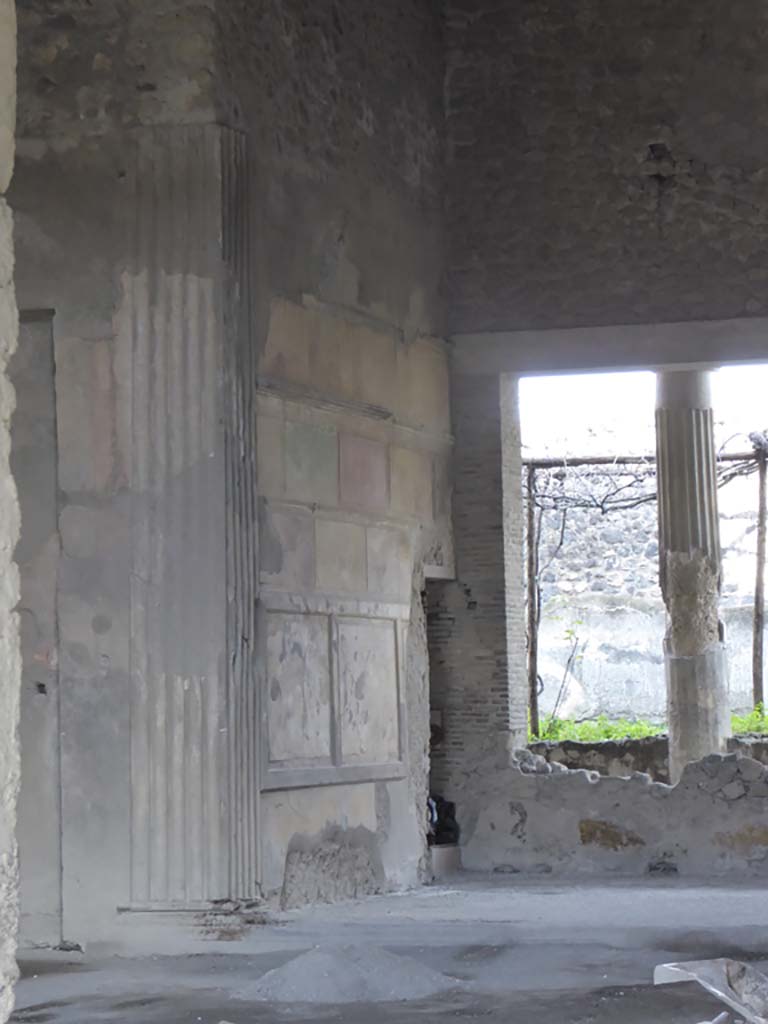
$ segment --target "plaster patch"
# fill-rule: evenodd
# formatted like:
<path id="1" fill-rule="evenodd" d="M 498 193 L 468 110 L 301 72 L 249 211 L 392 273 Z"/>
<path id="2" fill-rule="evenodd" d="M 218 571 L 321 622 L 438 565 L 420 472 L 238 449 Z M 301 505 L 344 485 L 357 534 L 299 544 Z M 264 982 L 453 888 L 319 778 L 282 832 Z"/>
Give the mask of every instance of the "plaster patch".
<path id="1" fill-rule="evenodd" d="M 758 825 L 748 825 L 738 831 L 730 833 L 716 833 L 714 840 L 716 844 L 745 856 L 749 856 L 757 850 L 768 853 L 768 826 Z"/>
<path id="2" fill-rule="evenodd" d="M 608 850 L 617 851 L 631 847 L 645 845 L 645 841 L 634 832 L 607 821 L 589 819 L 585 819 L 579 822 L 580 841 L 584 845 L 596 845 Z"/>

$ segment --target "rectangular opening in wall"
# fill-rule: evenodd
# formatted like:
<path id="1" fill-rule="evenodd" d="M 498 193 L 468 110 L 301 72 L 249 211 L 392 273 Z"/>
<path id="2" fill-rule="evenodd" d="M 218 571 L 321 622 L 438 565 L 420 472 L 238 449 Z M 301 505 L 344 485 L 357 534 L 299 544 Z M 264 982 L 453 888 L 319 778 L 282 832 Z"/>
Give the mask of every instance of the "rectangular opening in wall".
<path id="1" fill-rule="evenodd" d="M 451 583 L 438 579 L 427 579 L 422 596 L 426 618 L 429 664 L 429 704 L 430 726 L 429 755 L 429 812 L 430 824 L 429 840 L 432 845 L 446 848 L 455 846 L 458 839 L 458 828 L 456 824 L 456 808 L 447 798 L 447 788 L 451 770 L 462 756 L 461 738 L 463 734 L 461 729 L 451 728 L 456 722 L 456 709 L 451 707 L 449 686 L 445 673 L 454 618 L 450 605 Z M 439 865 L 451 867 L 456 865 L 444 855 L 438 864 L 433 853 L 433 866 L 439 872 Z"/>
<path id="2" fill-rule="evenodd" d="M 525 378 L 519 383 L 523 456 L 523 491 L 526 504 L 527 627 L 529 646 L 529 692 L 533 713 L 538 712 L 538 737 L 554 740 L 570 738 L 588 741 L 655 734 L 666 729 L 666 688 L 663 648 L 667 615 L 660 590 L 654 417 L 655 377 L 651 372 Z M 760 727 L 753 713 L 753 636 L 755 628 L 756 552 L 759 496 L 759 455 L 766 433 L 764 401 L 768 379 L 768 366 L 732 366 L 711 373 L 715 444 L 718 460 L 718 505 L 723 564 L 720 611 L 728 640 L 731 710 L 749 726 Z"/>

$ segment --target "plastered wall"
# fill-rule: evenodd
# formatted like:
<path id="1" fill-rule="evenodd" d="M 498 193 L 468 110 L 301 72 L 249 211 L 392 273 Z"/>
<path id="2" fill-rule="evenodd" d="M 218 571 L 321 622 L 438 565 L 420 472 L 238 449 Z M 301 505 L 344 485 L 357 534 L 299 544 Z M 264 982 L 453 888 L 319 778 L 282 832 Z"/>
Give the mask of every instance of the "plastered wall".
<path id="1" fill-rule="evenodd" d="M 765 877 L 768 861 L 768 833 L 765 827 L 765 803 L 768 798 L 768 769 L 758 761 L 735 754 L 713 755 L 686 766 L 680 782 L 674 787 L 651 781 L 648 775 L 636 773 L 629 778 L 606 778 L 588 770 L 569 771 L 525 751 L 508 765 L 489 760 L 465 773 L 462 824 L 462 860 L 465 867 L 510 875 L 680 876 L 692 878 Z"/>
<path id="2" fill-rule="evenodd" d="M 16 60 L 15 5 L 12 0 L 0 2 L 0 557 L 2 564 L 0 591 L 0 650 L 3 684 L 0 688 L 0 1021 L 6 1022 L 13 1008 L 13 986 L 17 975 L 15 957 L 18 916 L 18 872 L 16 830 L 16 808 L 19 780 L 18 722 L 21 667 L 18 636 L 18 621 L 15 609 L 19 594 L 19 581 L 13 553 L 19 530 L 19 517 L 16 492 L 9 465 L 10 423 L 15 398 L 7 374 L 8 363 L 17 345 L 17 314 L 14 293 L 14 259 L 12 214 L 5 197 L 13 171 L 16 82 L 15 78 Z"/>
<path id="3" fill-rule="evenodd" d="M 311 852 L 334 834 L 371 887 L 415 880 L 422 852 L 428 727 L 427 658 L 419 590 L 424 571 L 451 574 L 450 430 L 441 310 L 442 55 L 437 7 L 404 0 L 396 11 L 352 4 L 254 3 L 133 5 L 126 19 L 116 5 L 85 6 L 73 0 L 52 10 L 43 2 L 25 5 L 21 25 L 20 173 L 16 186 L 20 303 L 25 310 L 51 310 L 58 447 L 60 764 L 63 938 L 84 944 L 113 934 L 117 907 L 133 911 L 267 892 L 278 899 L 290 874 L 294 900 L 340 893 L 329 862 Z M 303 689 L 308 664 L 317 693 Z M 270 670 L 279 694 L 271 708 Z"/>
<path id="4" fill-rule="evenodd" d="M 275 299 L 261 367 L 258 410 L 262 634 L 265 647 L 264 732 L 264 813 L 265 888 L 289 905 L 311 892 L 344 894 L 356 876 L 363 890 L 415 880 L 423 848 L 427 689 L 420 588 L 425 573 L 453 574 L 449 481 L 450 435 L 447 352 L 435 338 L 420 338 L 407 346 L 393 329 L 336 309 Z M 336 848 L 336 865 L 330 876 L 326 866 Z M 286 787 L 324 784 L 318 791 Z M 392 841 L 388 864 L 385 848 Z"/>

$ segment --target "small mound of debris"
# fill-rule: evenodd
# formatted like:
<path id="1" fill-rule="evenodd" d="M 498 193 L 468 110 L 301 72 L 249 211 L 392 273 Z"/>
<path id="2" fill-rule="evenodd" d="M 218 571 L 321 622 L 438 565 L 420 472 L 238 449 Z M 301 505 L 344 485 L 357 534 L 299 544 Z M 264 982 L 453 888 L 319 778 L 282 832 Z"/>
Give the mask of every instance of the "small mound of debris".
<path id="1" fill-rule="evenodd" d="M 347 947 L 324 949 L 317 947 L 270 971 L 257 981 L 235 992 L 232 997 L 239 1000 L 284 1003 L 310 1003 L 325 1004 L 393 1002 L 420 999 L 457 988 L 459 981 L 423 965 L 408 957 L 391 954 L 379 947 Z"/>

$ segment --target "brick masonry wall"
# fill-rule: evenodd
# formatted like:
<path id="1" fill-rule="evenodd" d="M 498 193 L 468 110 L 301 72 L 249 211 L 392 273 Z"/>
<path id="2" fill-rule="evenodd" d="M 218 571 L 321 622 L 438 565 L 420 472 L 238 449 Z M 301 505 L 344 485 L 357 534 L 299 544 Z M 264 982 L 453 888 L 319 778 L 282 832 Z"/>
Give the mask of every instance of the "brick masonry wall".
<path id="1" fill-rule="evenodd" d="M 768 35 L 768 9 L 754 4 L 705 0 L 695 5 L 644 0 L 628 5 L 598 0 L 523 0 L 516 4 L 487 0 L 447 0 L 447 93 L 449 164 L 448 196 L 450 328 L 464 331 L 702 319 L 765 314 L 768 273 L 763 256 L 768 238 L 768 183 L 767 82 L 761 58 Z"/>
<path id="2" fill-rule="evenodd" d="M 514 382 L 494 376 L 453 376 L 452 404 L 455 439 L 453 510 L 457 581 L 428 585 L 428 628 L 430 659 L 431 707 L 440 714 L 444 739 L 432 750 L 431 783 L 433 791 L 450 796 L 459 776 L 490 746 L 498 741 L 515 746 L 525 740 L 525 641 L 523 628 L 520 469 L 519 433 L 516 420 L 516 390 Z M 505 481 L 513 487 L 504 494 Z"/>

